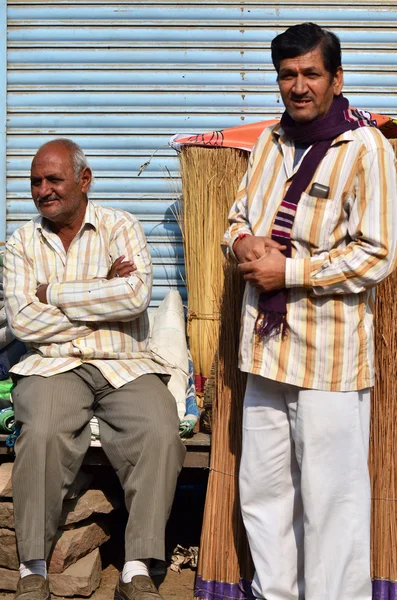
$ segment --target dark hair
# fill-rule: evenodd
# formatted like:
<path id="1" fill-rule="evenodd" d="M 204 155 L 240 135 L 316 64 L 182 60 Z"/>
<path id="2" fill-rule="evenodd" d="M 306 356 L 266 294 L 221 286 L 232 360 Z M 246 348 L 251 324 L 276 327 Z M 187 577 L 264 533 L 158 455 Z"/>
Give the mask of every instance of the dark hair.
<path id="1" fill-rule="evenodd" d="M 281 61 L 287 58 L 293 58 L 300 56 L 309 52 L 317 47 L 321 49 L 325 68 L 333 78 L 336 74 L 337 70 L 341 65 L 341 48 L 339 38 L 333 33 L 320 27 L 319 25 L 310 22 L 292 26 L 272 40 L 271 47 L 272 61 L 278 74 Z"/>

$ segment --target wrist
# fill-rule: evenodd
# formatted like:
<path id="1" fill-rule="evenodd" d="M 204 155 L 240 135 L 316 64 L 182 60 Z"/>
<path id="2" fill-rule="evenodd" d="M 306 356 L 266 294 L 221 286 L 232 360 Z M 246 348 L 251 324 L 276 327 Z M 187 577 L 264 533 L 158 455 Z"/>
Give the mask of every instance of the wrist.
<path id="1" fill-rule="evenodd" d="M 241 240 L 251 235 L 247 233 L 243 233 L 239 235 L 238 235 L 233 242 L 232 246 L 232 250 L 235 255 L 236 249 Z"/>

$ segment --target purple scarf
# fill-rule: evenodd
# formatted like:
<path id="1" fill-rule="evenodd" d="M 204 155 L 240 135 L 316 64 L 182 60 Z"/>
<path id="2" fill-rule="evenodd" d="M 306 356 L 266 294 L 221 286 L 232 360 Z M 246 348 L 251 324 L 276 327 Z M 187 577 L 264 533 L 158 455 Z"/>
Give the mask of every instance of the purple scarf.
<path id="1" fill-rule="evenodd" d="M 367 120 L 359 111 L 350 109 L 348 100 L 341 95 L 335 97 L 329 111 L 325 117 L 308 123 L 298 123 L 285 111 L 281 119 L 281 126 L 287 137 L 295 142 L 305 143 L 313 146 L 304 158 L 278 210 L 272 229 L 271 238 L 277 242 L 287 247 L 283 253 L 287 258 L 291 258 L 291 233 L 299 199 L 310 183 L 319 165 L 336 137 L 345 132 L 365 126 L 375 126 L 374 122 Z M 287 318 L 287 290 L 283 289 L 261 293 L 259 297 L 258 310 L 258 315 L 255 326 L 255 333 L 263 340 L 277 335 L 281 332 L 283 338 L 286 334 L 288 329 Z"/>

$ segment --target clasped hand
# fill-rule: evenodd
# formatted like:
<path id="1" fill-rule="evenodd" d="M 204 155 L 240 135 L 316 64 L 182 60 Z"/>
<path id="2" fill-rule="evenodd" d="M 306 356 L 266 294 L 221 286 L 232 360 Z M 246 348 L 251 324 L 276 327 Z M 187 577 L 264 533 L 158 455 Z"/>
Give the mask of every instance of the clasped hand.
<path id="1" fill-rule="evenodd" d="M 244 280 L 261 292 L 281 289 L 285 287 L 285 280 L 286 258 L 282 252 L 287 248 L 268 237 L 256 236 L 247 236 L 239 241 L 235 250 L 235 254 L 239 262 L 238 269 L 243 276 Z"/>

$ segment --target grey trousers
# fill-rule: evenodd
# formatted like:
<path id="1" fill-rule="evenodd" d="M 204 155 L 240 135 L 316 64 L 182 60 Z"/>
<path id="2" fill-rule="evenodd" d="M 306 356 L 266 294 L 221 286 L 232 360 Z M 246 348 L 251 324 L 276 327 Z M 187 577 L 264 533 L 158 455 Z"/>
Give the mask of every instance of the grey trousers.
<path id="1" fill-rule="evenodd" d="M 178 475 L 182 467 L 185 449 L 178 435 L 179 424 L 175 400 L 158 376 L 150 374 L 144 375 L 118 389 L 113 388 L 95 366 L 86 364 L 71 371 L 49 377 L 33 376 L 21 377 L 13 392 L 16 421 L 23 427 L 15 447 L 16 456 L 13 474 L 14 513 L 18 550 L 21 561 L 48 558 L 58 526 L 63 500 L 80 467 L 90 443 L 90 420 L 94 415 L 98 418 L 102 446 L 117 474 L 125 493 L 125 501 L 129 516 L 126 531 L 126 560 L 153 558 L 163 560 L 165 527 L 171 509 Z"/>

